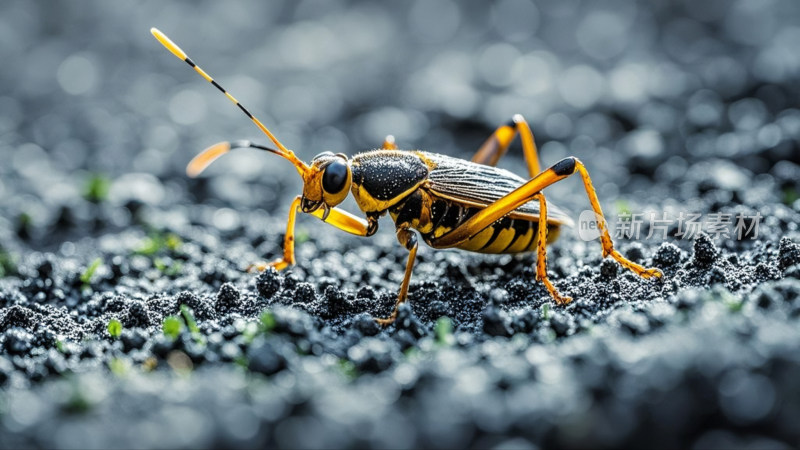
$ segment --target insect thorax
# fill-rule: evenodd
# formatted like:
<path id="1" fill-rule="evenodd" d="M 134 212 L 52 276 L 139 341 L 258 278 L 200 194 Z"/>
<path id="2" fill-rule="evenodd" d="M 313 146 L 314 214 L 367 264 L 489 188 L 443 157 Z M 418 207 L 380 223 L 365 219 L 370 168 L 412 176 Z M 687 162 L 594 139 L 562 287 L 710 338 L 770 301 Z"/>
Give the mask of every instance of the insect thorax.
<path id="1" fill-rule="evenodd" d="M 427 179 L 430 169 L 423 159 L 415 152 L 388 150 L 378 150 L 353 156 L 351 164 L 352 176 L 352 183 L 351 190 L 360 209 L 367 213 L 382 212 L 387 210 L 405 198 L 415 190 Z"/>

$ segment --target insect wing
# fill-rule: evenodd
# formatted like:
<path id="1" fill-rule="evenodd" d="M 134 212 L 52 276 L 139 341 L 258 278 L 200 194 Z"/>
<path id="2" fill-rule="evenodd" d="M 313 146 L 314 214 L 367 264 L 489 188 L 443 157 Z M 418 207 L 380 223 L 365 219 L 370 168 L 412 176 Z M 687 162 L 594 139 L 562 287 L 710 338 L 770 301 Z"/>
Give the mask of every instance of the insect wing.
<path id="1" fill-rule="evenodd" d="M 491 166 L 479 164 L 442 155 L 426 153 L 425 156 L 436 164 L 436 168 L 430 172 L 428 179 L 430 183 L 428 188 L 442 196 L 479 204 L 486 205 L 493 203 L 522 185 L 527 181 L 519 176 L 507 170 Z M 548 221 L 571 226 L 574 222 L 566 211 L 548 202 Z M 538 201 L 534 200 L 523 205 L 516 209 L 515 213 L 538 217 L 540 209 Z"/>

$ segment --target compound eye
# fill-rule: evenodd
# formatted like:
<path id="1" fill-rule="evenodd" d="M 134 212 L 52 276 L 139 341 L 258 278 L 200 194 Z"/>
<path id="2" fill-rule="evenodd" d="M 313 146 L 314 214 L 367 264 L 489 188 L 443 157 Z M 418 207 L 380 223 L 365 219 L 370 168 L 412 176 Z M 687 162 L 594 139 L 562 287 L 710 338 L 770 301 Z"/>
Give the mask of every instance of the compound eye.
<path id="1" fill-rule="evenodd" d="M 344 188 L 347 179 L 348 171 L 347 165 L 340 161 L 334 161 L 326 167 L 323 175 L 322 184 L 324 191 L 333 194 L 340 192 Z"/>

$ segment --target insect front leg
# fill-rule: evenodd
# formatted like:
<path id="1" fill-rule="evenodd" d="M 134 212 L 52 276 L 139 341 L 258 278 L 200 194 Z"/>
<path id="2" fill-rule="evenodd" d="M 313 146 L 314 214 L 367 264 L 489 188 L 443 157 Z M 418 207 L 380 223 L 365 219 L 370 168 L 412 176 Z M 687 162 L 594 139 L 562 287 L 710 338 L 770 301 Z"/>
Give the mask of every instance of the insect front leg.
<path id="1" fill-rule="evenodd" d="M 532 178 L 541 172 L 538 155 L 538 151 L 532 131 L 527 122 L 522 115 L 516 114 L 508 123 L 497 128 L 493 134 L 483 143 L 472 159 L 473 162 L 486 165 L 495 166 L 507 150 L 509 146 L 517 134 L 519 134 L 522 142 L 523 151 L 530 175 Z"/>
<path id="2" fill-rule="evenodd" d="M 280 270 L 295 264 L 295 225 L 297 212 L 299 211 L 302 200 L 302 196 L 297 196 L 293 201 L 290 208 L 284 242 L 283 256 L 269 263 L 263 262 L 252 264 L 248 267 L 247 271 L 262 271 L 270 267 Z M 338 208 L 331 208 L 325 222 L 339 229 L 355 235 L 364 236 L 369 236 L 373 234 L 377 231 L 376 223 L 362 219 Z M 318 209 L 310 214 L 322 219 L 324 213 L 324 209 Z"/>
<path id="3" fill-rule="evenodd" d="M 397 240 L 409 250 L 409 254 L 403 279 L 395 306 L 393 311 L 389 317 L 381 319 L 376 319 L 377 323 L 383 326 L 391 325 L 397 318 L 399 306 L 406 301 L 409 285 L 418 247 L 417 235 L 408 228 L 399 228 L 397 231 Z"/>

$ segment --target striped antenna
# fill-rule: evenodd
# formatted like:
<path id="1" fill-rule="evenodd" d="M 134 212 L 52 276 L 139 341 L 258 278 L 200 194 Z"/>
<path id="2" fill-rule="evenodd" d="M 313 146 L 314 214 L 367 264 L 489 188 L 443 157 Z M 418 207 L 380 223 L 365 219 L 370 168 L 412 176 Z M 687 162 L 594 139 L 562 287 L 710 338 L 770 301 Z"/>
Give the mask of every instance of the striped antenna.
<path id="1" fill-rule="evenodd" d="M 294 153 L 283 145 L 263 124 L 260 120 L 253 115 L 235 98 L 201 68 L 190 59 L 185 52 L 157 28 L 151 28 L 151 32 L 156 39 L 166 48 L 177 57 L 184 61 L 206 80 L 216 87 L 232 102 L 244 112 L 262 132 L 264 132 L 268 137 L 278 148 L 278 150 L 270 149 L 268 150 L 285 158 L 294 164 L 301 176 L 306 174 L 310 169 L 306 164 L 296 157 Z M 213 160 L 230 150 L 231 148 L 224 149 L 223 143 L 212 146 L 205 150 L 193 160 L 187 168 L 186 172 L 200 174 L 192 170 L 192 164 L 198 159 L 207 160 L 207 164 L 203 165 L 201 171 Z M 207 154 L 214 149 L 214 156 Z M 249 147 L 260 148 L 253 145 L 249 145 Z M 205 154 L 207 158 L 200 158 Z M 200 168 L 199 164 L 195 169 Z"/>

